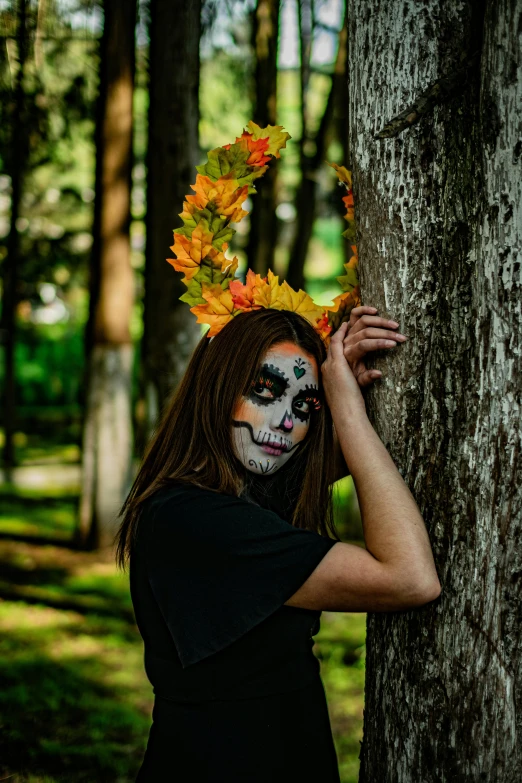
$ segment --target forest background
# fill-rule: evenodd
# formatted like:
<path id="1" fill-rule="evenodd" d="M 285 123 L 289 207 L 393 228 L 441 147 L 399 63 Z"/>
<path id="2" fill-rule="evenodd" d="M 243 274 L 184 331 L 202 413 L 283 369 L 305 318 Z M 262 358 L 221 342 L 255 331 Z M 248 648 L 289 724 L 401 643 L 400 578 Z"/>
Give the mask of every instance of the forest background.
<path id="1" fill-rule="evenodd" d="M 278 163 L 257 185 L 258 192 L 246 206 L 252 214 L 239 225 L 230 249 L 240 259 L 240 274 L 249 266 L 264 273 L 268 267 L 324 305 L 340 292 L 337 279 L 350 255 L 341 190 L 327 161 L 347 162 L 346 33 L 344 0 L 205 0 L 188 4 L 141 0 L 134 10 L 132 1 L 20 0 L 0 3 L 0 164 L 0 259 L 2 263 L 2 467 L 0 491 L 0 643 L 1 777 L 17 781 L 132 781 L 145 747 L 153 698 L 142 667 L 142 643 L 134 624 L 126 576 L 116 572 L 108 547 L 115 510 L 136 467 L 160 409 L 178 379 L 200 329 L 186 304 L 179 303 L 179 276 L 166 262 L 183 199 L 209 149 L 234 141 L 250 118 L 262 125 L 280 123 L 292 136 Z M 314 651 L 321 661 L 343 783 L 357 780 L 363 704 L 365 615 L 324 613 Z M 360 517 L 350 477 L 336 485 L 336 522 L 343 540 L 361 541 Z M 116 253 L 106 238 L 111 230 L 121 240 Z M 93 397 L 93 388 L 104 390 L 106 401 Z"/>

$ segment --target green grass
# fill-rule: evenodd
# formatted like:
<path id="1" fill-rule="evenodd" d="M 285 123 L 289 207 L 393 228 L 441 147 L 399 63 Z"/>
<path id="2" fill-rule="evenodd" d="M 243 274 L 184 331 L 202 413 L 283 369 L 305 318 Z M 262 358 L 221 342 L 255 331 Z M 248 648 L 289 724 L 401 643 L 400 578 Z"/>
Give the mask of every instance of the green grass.
<path id="1" fill-rule="evenodd" d="M 135 779 L 147 741 L 153 696 L 144 672 L 142 640 L 134 624 L 127 576 L 117 572 L 110 556 L 74 551 L 66 547 L 11 539 L 5 535 L 0 540 L 0 656 L 0 778 L 15 783 L 129 783 Z M 365 615 L 323 612 L 314 650 L 320 661 L 343 783 L 357 782 L 359 743 L 362 733 Z M 0 488 L 0 532 L 63 539 L 73 531 L 77 498 L 52 491 L 45 496 L 29 491 L 19 492 L 7 487 Z M 339 497 L 346 506 L 350 497 L 350 480 L 338 484 Z"/>

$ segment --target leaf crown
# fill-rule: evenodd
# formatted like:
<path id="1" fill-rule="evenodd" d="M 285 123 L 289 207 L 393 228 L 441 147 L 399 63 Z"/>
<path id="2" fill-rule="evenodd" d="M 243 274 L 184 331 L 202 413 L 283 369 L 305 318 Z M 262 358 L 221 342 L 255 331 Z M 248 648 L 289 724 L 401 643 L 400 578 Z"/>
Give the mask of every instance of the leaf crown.
<path id="1" fill-rule="evenodd" d="M 244 283 L 235 276 L 238 265 L 238 258 L 228 259 L 225 254 L 234 232 L 231 223 L 238 223 L 249 213 L 241 207 L 248 195 L 255 192 L 254 181 L 266 172 L 269 163 L 280 154 L 290 136 L 280 125 L 261 128 L 250 120 L 241 136 L 233 143 L 211 150 L 206 163 L 199 166 L 195 184 L 191 185 L 194 195 L 187 195 L 180 215 L 184 225 L 174 230 L 173 259 L 167 259 L 176 271 L 184 273 L 182 280 L 188 290 L 179 299 L 189 304 L 199 323 L 209 324 L 208 337 L 216 335 L 231 319 L 244 312 L 262 308 L 295 311 L 308 320 L 328 345 L 331 335 L 349 315 L 352 308 L 360 304 L 360 290 L 357 273 L 357 247 L 351 244 L 352 256 L 344 265 L 345 273 L 337 278 L 343 292 L 328 306 L 318 305 L 304 290 L 295 291 L 286 281 L 280 282 L 270 269 L 264 278 L 249 268 Z M 338 164 L 330 164 L 336 171 L 340 183 L 347 191 L 343 199 L 347 211 L 345 217 L 349 225 L 343 236 L 353 241 L 355 232 L 351 173 Z"/>

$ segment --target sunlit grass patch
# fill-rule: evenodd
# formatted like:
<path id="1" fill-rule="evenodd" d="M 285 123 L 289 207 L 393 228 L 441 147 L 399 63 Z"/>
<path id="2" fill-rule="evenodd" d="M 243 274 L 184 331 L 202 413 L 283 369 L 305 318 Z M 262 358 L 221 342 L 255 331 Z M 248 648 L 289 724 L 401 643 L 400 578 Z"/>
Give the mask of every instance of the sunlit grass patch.
<path id="1" fill-rule="evenodd" d="M 321 662 L 321 675 L 327 696 L 330 717 L 339 764 L 341 783 L 357 783 L 359 767 L 359 750 L 362 737 L 364 693 L 366 615 L 362 613 L 345 613 L 323 612 L 321 618 L 321 628 L 315 639 L 314 651 Z"/>
<path id="2" fill-rule="evenodd" d="M 3 731 L 2 772 L 23 774 L 25 770 L 42 775 L 32 780 L 81 781 L 132 780 L 140 764 L 150 724 L 151 690 L 143 670 L 142 643 L 136 628 L 129 629 L 128 623 L 113 619 L 109 621 L 41 606 L 27 606 L 18 602 L 0 602 L 0 609 L 0 709 Z"/>

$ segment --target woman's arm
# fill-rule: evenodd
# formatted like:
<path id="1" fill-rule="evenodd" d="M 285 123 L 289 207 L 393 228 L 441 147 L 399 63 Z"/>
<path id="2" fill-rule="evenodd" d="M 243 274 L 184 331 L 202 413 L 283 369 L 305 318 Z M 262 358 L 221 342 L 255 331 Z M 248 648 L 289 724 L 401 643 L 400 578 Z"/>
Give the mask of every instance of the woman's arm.
<path id="1" fill-rule="evenodd" d="M 372 383 L 383 375 L 381 371 L 373 369 L 368 370 L 365 365 L 365 356 L 373 350 L 381 350 L 385 347 L 390 348 L 391 346 L 383 346 L 383 339 L 402 343 L 405 336 L 394 330 L 398 327 L 397 323 L 376 315 L 377 311 L 375 307 L 365 305 L 354 308 L 351 312 L 344 344 L 344 354 L 361 389 L 367 388 Z M 334 423 L 335 482 L 351 474 L 344 457 L 336 428 Z"/>
<path id="2" fill-rule="evenodd" d="M 356 380 L 344 355 L 347 324 L 343 324 L 332 338 L 327 359 L 322 366 L 325 395 L 333 417 L 343 455 L 354 481 L 361 512 L 366 549 L 339 542 L 333 546 L 309 578 L 286 603 L 297 607 L 337 611 L 390 611 L 418 606 L 433 600 L 440 594 L 440 587 L 427 530 L 417 504 L 388 452 L 367 418 L 364 400 Z"/>

